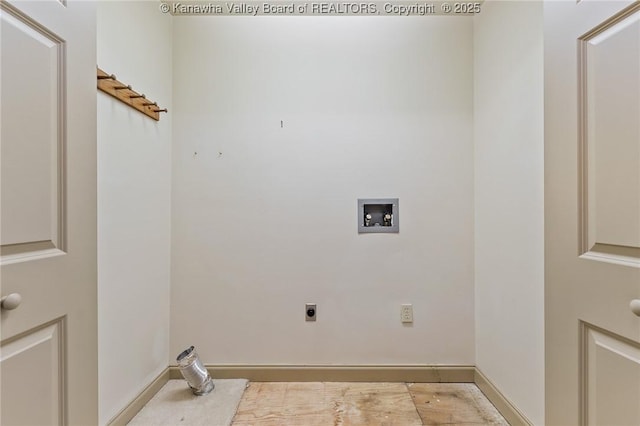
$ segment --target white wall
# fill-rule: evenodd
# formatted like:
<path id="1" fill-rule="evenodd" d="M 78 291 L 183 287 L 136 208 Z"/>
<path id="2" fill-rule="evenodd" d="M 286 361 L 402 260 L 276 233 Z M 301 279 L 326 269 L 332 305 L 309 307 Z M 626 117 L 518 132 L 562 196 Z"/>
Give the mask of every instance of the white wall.
<path id="1" fill-rule="evenodd" d="M 544 424 L 544 308 L 543 185 L 544 179 L 543 156 L 543 47 L 542 2 L 526 1 L 487 1 L 474 19 L 474 73 L 475 211 L 476 348 L 477 366 L 534 424 Z"/>
<path id="2" fill-rule="evenodd" d="M 402 18 L 178 17 L 174 19 L 174 90 L 171 342 L 172 356 L 193 343 L 205 363 L 288 364 L 474 364 L 472 75 L 472 18 Z M 358 235 L 355 223 L 358 197 L 400 197 L 400 234 Z M 414 304 L 415 324 L 410 328 L 399 323 L 400 303 Z M 304 302 L 318 303 L 318 322 L 304 322 Z"/>
<path id="3" fill-rule="evenodd" d="M 159 123 L 103 93 L 98 91 L 98 219 L 99 381 L 100 423 L 104 424 L 123 408 L 167 366 L 169 357 L 170 212 L 171 176 L 171 117 L 163 114 Z M 98 5 L 97 55 L 99 66 L 168 109 L 172 114 L 172 64 L 171 53 L 172 17 L 160 14 L 157 2 L 141 1 L 137 2 L 101 1 Z"/>

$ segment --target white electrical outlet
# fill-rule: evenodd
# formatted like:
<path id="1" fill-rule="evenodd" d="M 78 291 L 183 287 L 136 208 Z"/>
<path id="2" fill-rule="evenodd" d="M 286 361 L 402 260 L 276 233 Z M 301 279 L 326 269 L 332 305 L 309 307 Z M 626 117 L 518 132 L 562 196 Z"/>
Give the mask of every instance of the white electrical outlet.
<path id="1" fill-rule="evenodd" d="M 413 311 L 412 304 L 402 304 L 401 307 L 401 322 L 404 323 L 412 323 L 413 321 Z"/>

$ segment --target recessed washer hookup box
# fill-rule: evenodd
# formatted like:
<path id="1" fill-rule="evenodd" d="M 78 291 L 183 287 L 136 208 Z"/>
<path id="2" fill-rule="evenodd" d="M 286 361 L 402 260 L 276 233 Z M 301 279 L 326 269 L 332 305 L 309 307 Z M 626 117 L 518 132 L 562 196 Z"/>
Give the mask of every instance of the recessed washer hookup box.
<path id="1" fill-rule="evenodd" d="M 398 198 L 381 198 L 379 199 L 358 199 L 358 233 L 399 233 L 399 221 Z"/>

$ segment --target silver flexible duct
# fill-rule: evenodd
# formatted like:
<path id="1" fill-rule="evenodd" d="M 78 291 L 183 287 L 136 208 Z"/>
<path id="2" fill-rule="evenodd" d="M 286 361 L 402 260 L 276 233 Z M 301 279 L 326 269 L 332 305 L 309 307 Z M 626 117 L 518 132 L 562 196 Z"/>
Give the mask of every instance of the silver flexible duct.
<path id="1" fill-rule="evenodd" d="M 178 366 L 184 378 L 185 379 L 195 395 L 206 395 L 214 389 L 214 384 L 208 372 L 199 359 L 193 345 L 192 346 L 179 354 L 177 358 Z"/>

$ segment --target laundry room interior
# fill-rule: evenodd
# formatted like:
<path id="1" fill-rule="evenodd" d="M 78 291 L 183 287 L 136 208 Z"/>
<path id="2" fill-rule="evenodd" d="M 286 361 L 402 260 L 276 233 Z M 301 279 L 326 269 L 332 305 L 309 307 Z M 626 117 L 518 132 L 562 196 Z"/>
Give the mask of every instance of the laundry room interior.
<path id="1" fill-rule="evenodd" d="M 98 99 L 98 258 L 100 418 L 105 424 L 167 368 L 184 348 L 194 344 L 203 362 L 211 368 L 324 366 L 386 368 L 413 366 L 477 367 L 535 424 L 543 424 L 544 388 L 543 141 L 543 11 L 541 2 L 488 2 L 477 16 L 432 16 L 404 17 L 174 16 L 158 12 L 158 2 L 98 2 L 97 66 L 151 97 L 168 110 L 157 123 L 99 92 Z M 367 198 L 398 199 L 398 233 L 358 233 L 357 200 Z M 413 323 L 401 323 L 402 304 L 412 304 Z M 317 304 L 316 322 L 305 321 L 305 303 Z"/>

